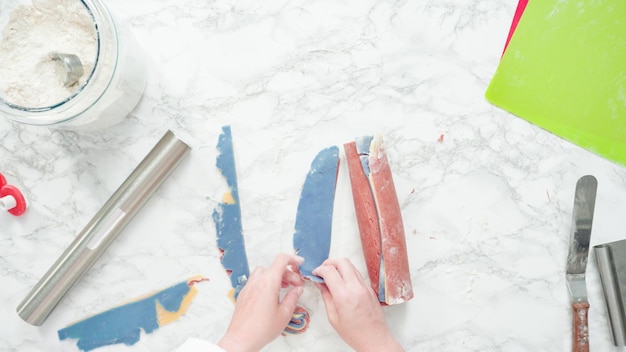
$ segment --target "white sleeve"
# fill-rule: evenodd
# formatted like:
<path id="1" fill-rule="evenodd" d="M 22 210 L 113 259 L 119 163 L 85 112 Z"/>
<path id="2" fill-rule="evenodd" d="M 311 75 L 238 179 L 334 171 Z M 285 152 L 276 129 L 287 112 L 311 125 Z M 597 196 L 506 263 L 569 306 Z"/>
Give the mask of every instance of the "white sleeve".
<path id="1" fill-rule="evenodd" d="M 226 352 L 226 351 L 214 344 L 204 340 L 196 338 L 188 338 L 179 348 L 174 351 L 177 352 Z"/>

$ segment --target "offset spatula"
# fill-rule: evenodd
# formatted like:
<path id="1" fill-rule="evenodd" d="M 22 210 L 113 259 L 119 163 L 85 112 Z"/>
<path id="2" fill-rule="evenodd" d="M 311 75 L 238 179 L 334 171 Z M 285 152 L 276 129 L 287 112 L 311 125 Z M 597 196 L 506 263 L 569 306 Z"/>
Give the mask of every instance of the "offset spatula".
<path id="1" fill-rule="evenodd" d="M 589 344 L 588 313 L 589 306 L 585 280 L 585 276 L 595 204 L 597 185 L 597 181 L 595 177 L 587 175 L 580 178 L 576 185 L 572 224 L 567 261 L 566 277 L 572 303 L 573 323 L 573 344 L 572 351 L 577 352 L 589 352 Z"/>

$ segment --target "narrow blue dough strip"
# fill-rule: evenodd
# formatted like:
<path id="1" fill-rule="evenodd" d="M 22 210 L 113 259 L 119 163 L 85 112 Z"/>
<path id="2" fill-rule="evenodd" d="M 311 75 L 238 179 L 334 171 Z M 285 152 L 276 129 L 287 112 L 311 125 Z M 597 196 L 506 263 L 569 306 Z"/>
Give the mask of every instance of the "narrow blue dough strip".
<path id="1" fill-rule="evenodd" d="M 355 139 L 355 145 L 358 153 L 360 157 L 361 162 L 365 175 L 369 178 L 370 173 L 369 164 L 369 160 L 370 146 L 374 136 L 362 136 Z"/>
<path id="2" fill-rule="evenodd" d="M 225 178 L 235 204 L 230 204 L 222 202 L 215 208 L 212 215 L 215 223 L 217 236 L 217 245 L 223 252 L 223 256 L 221 262 L 224 269 L 232 272 L 230 276 L 231 285 L 235 290 L 235 299 L 247 281 L 250 273 L 244 242 L 236 171 L 231 131 L 230 126 L 222 126 L 222 133 L 219 137 L 217 147 L 220 153 L 217 158 L 216 166 Z"/>
<path id="3" fill-rule="evenodd" d="M 321 278 L 313 275 L 312 271 L 328 258 L 330 247 L 334 198 L 339 164 L 339 147 L 333 146 L 320 151 L 313 161 L 303 186 L 297 210 L 295 226 L 295 232 L 293 238 L 294 248 L 299 256 L 303 257 L 305 261 L 299 268 L 301 274 L 305 277 L 318 282 L 323 282 Z"/>

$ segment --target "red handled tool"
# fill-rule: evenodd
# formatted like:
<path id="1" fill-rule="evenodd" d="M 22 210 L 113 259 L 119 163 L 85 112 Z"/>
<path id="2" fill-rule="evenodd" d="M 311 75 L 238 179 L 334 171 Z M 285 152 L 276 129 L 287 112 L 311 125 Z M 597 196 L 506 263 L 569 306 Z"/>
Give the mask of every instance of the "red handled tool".
<path id="1" fill-rule="evenodd" d="M 5 177 L 0 173 L 0 210 L 7 210 L 11 214 L 15 216 L 20 216 L 26 211 L 27 205 L 26 199 L 18 188 L 12 185 L 7 184 Z"/>

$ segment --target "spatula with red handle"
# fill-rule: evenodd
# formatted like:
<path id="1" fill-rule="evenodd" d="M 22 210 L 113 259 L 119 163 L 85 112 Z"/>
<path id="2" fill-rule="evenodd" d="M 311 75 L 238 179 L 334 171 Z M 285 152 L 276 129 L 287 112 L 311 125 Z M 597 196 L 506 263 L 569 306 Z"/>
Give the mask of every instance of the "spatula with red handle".
<path id="1" fill-rule="evenodd" d="M 573 340 L 572 351 L 577 352 L 589 352 L 589 338 L 588 315 L 589 306 L 585 280 L 585 276 L 595 204 L 597 185 L 597 179 L 589 174 L 580 178 L 576 185 L 572 224 L 569 245 L 569 253 L 567 259 L 566 279 L 572 303 L 573 327 Z"/>

